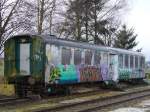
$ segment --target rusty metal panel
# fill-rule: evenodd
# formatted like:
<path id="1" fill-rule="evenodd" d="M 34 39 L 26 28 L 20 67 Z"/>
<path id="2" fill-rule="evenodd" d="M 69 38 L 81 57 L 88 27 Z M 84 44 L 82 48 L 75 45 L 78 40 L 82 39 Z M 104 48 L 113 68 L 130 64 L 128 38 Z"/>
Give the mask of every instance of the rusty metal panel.
<path id="1" fill-rule="evenodd" d="M 6 77 L 15 76 L 16 74 L 16 68 L 15 64 L 16 66 L 15 59 L 16 61 L 15 55 L 16 51 L 15 53 L 15 41 L 12 39 L 11 39 L 7 41 L 4 46 L 5 46 L 4 51 L 5 53 L 4 64 L 5 62 L 4 67 L 5 65 L 4 70 L 4 76 Z"/>
<path id="2" fill-rule="evenodd" d="M 32 76 L 33 76 L 40 80 L 44 78 L 44 72 L 45 70 L 44 63 L 46 59 L 44 58 L 46 57 L 45 54 L 45 46 L 43 42 L 42 38 L 38 37 L 34 37 L 36 38 L 32 38 L 31 51 L 31 70 Z"/>

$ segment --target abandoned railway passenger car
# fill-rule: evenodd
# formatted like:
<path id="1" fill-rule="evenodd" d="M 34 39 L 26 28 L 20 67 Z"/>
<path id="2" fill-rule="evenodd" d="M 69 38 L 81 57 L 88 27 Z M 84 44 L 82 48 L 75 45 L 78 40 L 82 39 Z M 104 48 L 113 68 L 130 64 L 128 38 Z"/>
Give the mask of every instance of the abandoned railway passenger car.
<path id="1" fill-rule="evenodd" d="M 45 91 L 52 93 L 51 92 L 57 91 L 58 88 L 65 88 L 71 85 L 77 85 L 92 82 L 117 82 L 120 80 L 142 79 L 145 77 L 144 70 L 144 57 L 141 53 L 119 49 L 106 47 L 97 45 L 80 42 L 72 41 L 61 39 L 56 38 L 55 36 L 49 35 L 41 36 L 43 35 L 17 35 L 7 40 L 5 44 L 5 76 L 10 84 L 11 83 L 16 84 L 16 90 L 17 94 L 21 96 L 26 94 L 28 90 L 38 93 Z"/>

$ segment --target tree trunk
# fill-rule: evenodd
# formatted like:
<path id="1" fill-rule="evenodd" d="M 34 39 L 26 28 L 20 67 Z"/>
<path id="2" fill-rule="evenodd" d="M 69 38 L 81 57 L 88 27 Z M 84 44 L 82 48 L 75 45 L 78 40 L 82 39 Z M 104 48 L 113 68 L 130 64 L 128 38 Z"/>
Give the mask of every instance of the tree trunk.
<path id="1" fill-rule="evenodd" d="M 43 29 L 43 25 L 44 15 L 44 0 L 40 0 L 42 1 L 38 1 L 38 34 L 41 34 Z"/>
<path id="2" fill-rule="evenodd" d="M 97 29 L 97 15 L 96 4 L 96 0 L 94 2 L 95 9 L 94 10 L 94 19 L 95 25 L 94 23 L 95 32 L 95 36 L 94 43 L 97 44 L 98 44 Z"/>
<path id="3" fill-rule="evenodd" d="M 85 25 L 86 31 L 86 42 L 88 42 L 88 0 L 86 0 L 86 4 L 85 2 L 86 7 L 85 12 L 86 10 L 85 15 L 86 13 L 85 17 L 86 15 L 86 20 L 84 21 L 86 21 Z"/>

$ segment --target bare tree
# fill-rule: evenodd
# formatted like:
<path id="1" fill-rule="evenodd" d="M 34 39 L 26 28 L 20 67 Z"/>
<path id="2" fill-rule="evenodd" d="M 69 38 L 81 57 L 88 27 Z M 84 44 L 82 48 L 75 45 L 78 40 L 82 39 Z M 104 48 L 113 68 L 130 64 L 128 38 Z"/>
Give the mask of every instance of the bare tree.
<path id="1" fill-rule="evenodd" d="M 20 6 L 21 4 L 21 0 L 0 0 L 0 48 L 1 52 L 3 51 L 3 47 L 4 43 L 7 39 L 8 37 L 14 33 L 19 30 L 20 26 L 20 24 L 17 20 L 17 17 L 16 16 L 19 11 Z"/>
<path id="2" fill-rule="evenodd" d="M 32 23 L 29 25 L 31 26 L 29 31 L 28 29 L 28 32 L 30 32 L 34 29 L 33 33 L 34 32 L 35 32 L 39 34 L 44 34 L 42 33 L 49 32 L 51 35 L 53 24 L 53 17 L 55 13 L 54 13 L 56 9 L 56 0 L 34 0 L 30 1 L 26 0 L 25 5 L 28 8 L 26 8 L 28 11 L 28 16 L 26 16 L 26 18 L 30 18 L 30 16 L 32 16 L 32 20 L 31 18 L 29 23 Z M 29 10 L 30 8 L 30 12 Z"/>
<path id="3" fill-rule="evenodd" d="M 65 38 L 69 38 L 77 40 L 82 40 L 83 31 L 82 27 L 84 23 L 83 7 L 84 7 L 83 5 L 84 1 L 80 0 L 74 0 L 76 1 L 70 0 L 64 2 L 64 6 L 66 6 L 66 11 L 64 12 L 60 12 L 61 16 L 65 19 L 61 22 L 60 23 L 56 28 L 57 28 L 58 33 L 62 34 L 60 35 L 63 36 Z"/>

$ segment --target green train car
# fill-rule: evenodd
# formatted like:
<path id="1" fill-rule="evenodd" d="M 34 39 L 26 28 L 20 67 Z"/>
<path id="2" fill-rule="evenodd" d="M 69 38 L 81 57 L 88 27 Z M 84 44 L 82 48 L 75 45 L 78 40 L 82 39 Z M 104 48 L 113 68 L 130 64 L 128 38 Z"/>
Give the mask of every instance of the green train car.
<path id="1" fill-rule="evenodd" d="M 137 52 L 131 51 L 115 48 L 101 46 L 80 42 L 66 40 L 62 39 L 58 39 L 58 38 L 52 35 L 16 35 L 7 40 L 4 46 L 5 58 L 4 57 L 5 66 L 4 75 L 9 83 L 15 84 L 16 89 L 16 93 L 20 96 L 25 96 L 30 91 L 40 94 L 44 92 L 52 93 L 58 90 L 62 90 L 66 89 L 69 85 L 78 85 L 91 82 L 97 83 L 104 82 L 114 82 L 116 83 L 122 80 L 132 80 L 141 79 L 145 78 L 145 73 L 144 68 L 145 58 L 143 54 Z"/>

